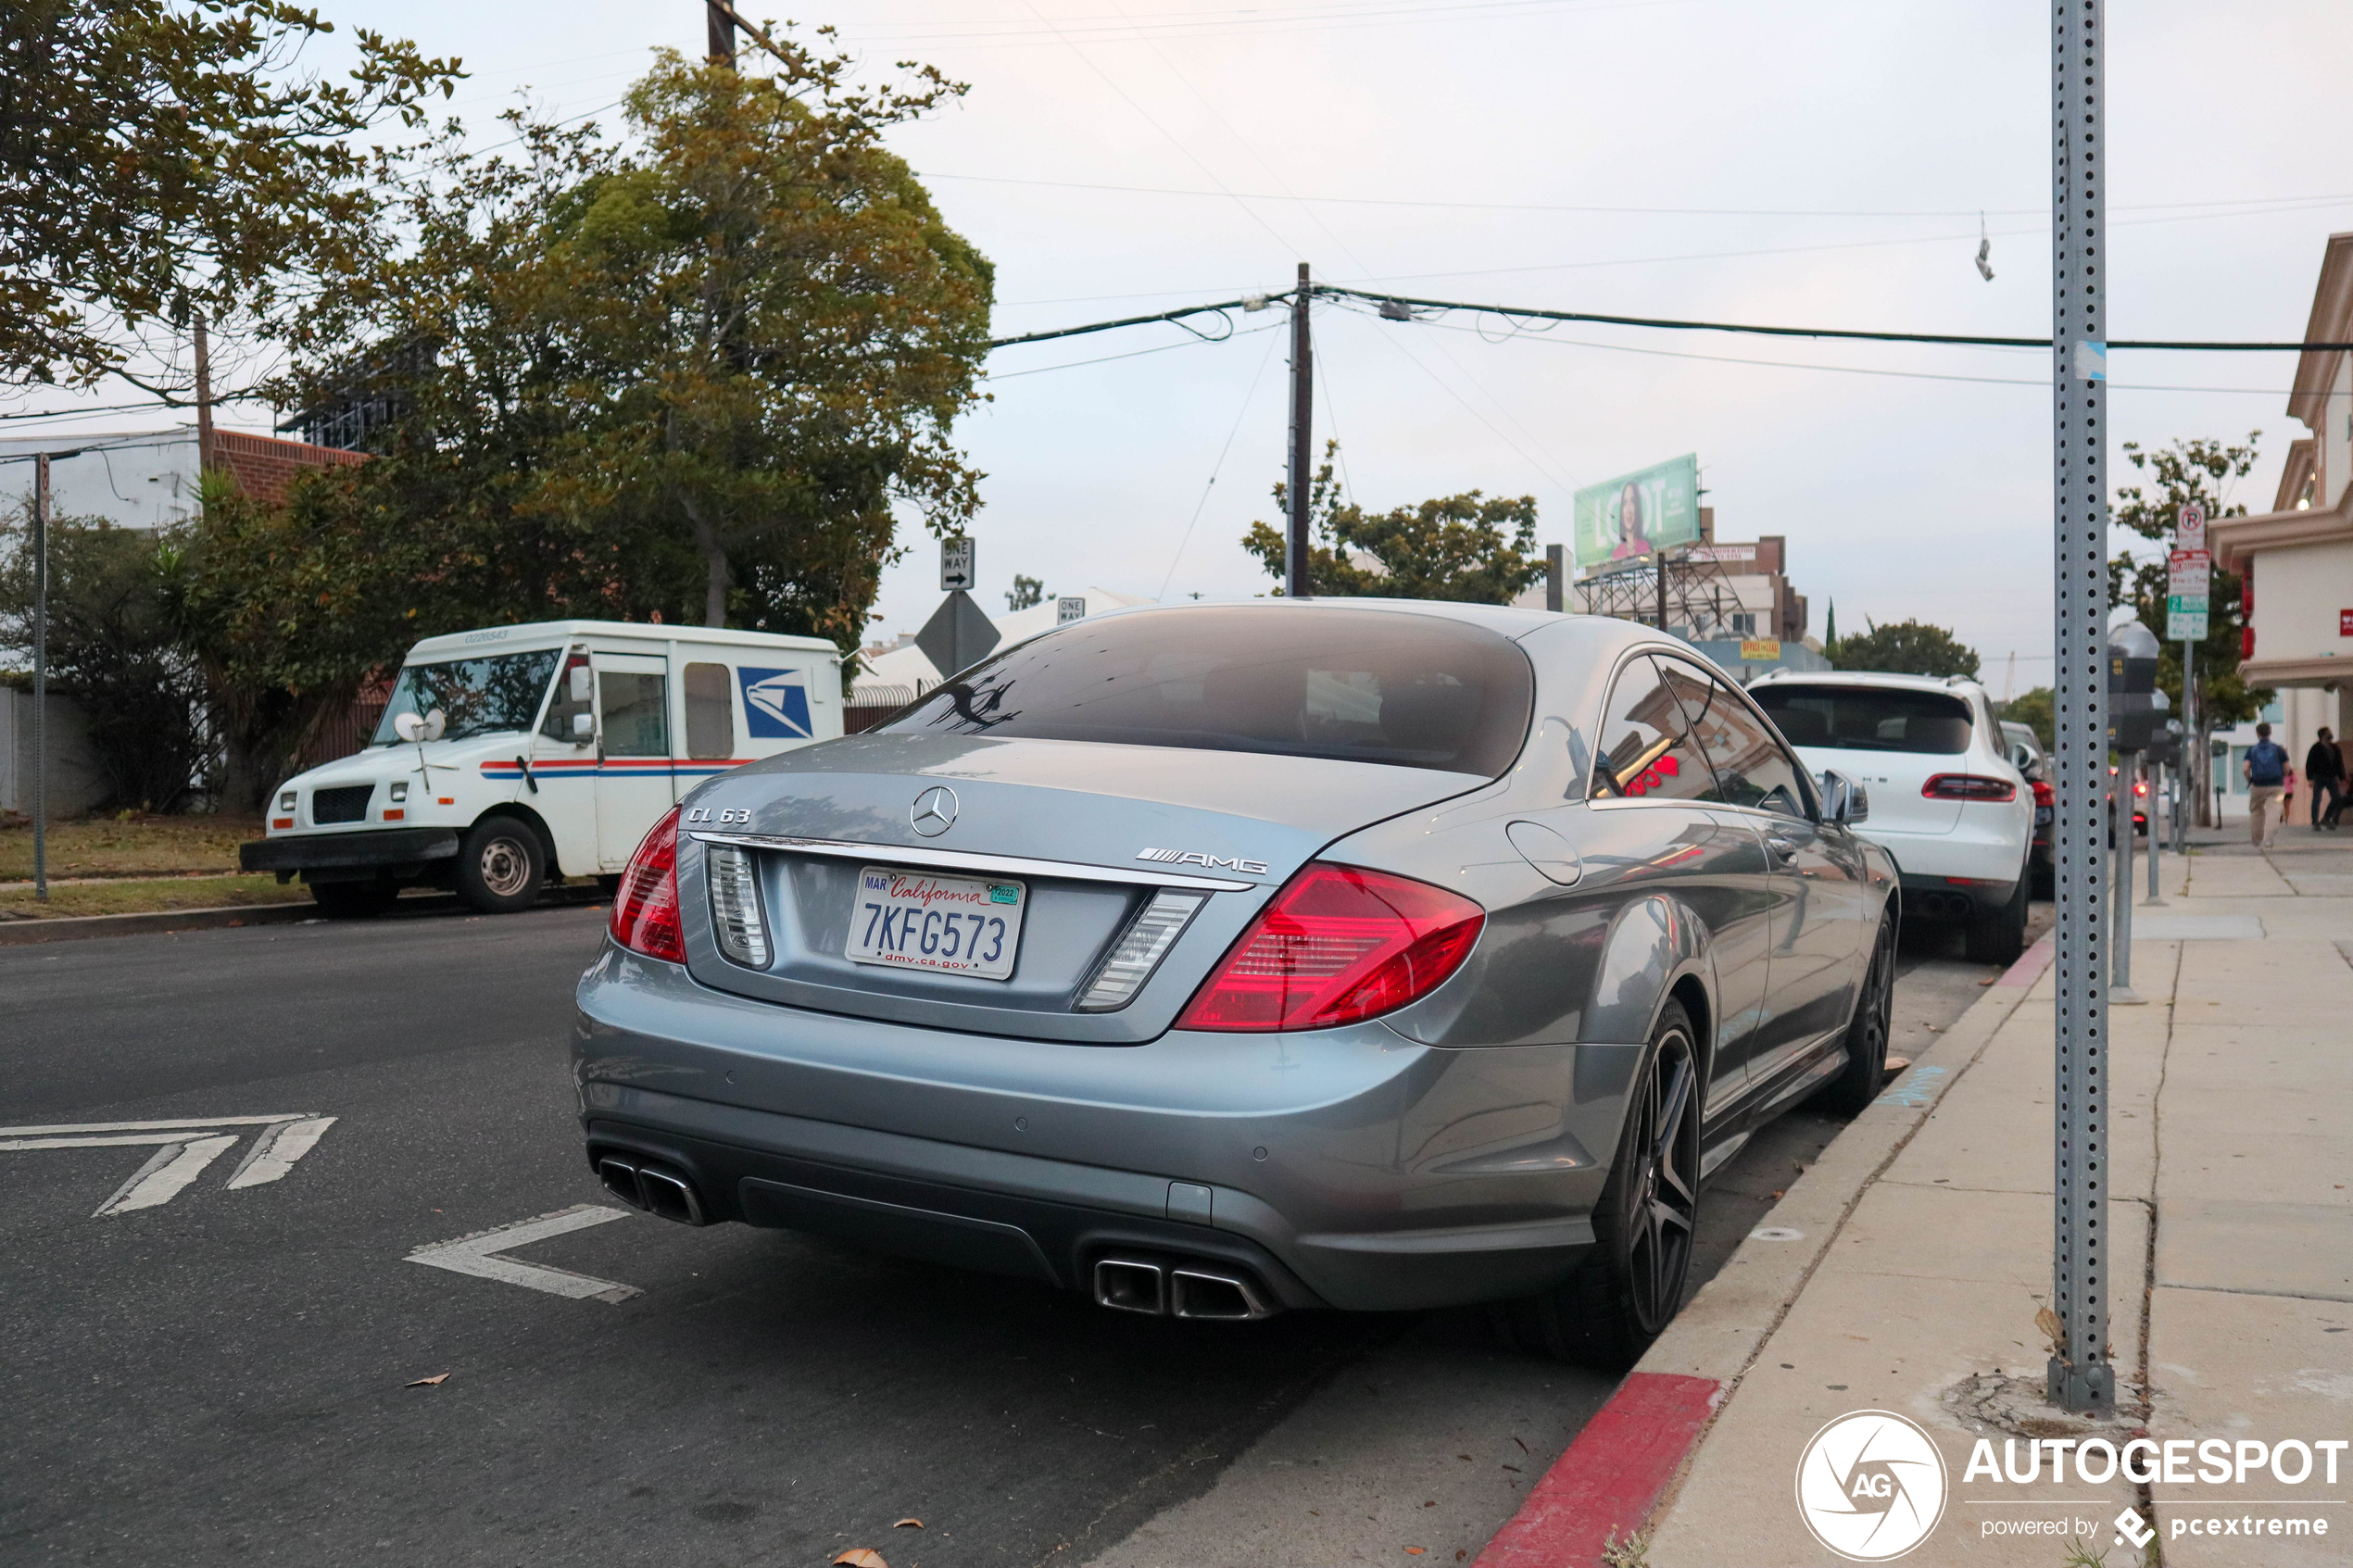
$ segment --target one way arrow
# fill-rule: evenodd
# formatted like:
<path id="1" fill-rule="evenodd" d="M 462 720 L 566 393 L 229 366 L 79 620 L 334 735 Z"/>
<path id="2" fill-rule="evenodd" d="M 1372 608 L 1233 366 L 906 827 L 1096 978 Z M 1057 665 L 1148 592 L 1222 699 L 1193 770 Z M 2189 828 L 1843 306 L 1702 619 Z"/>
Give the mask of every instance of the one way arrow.
<path id="1" fill-rule="evenodd" d="M 149 1160 L 93 1212 L 96 1218 L 166 1205 L 192 1184 L 214 1160 L 238 1142 L 241 1133 L 215 1129 L 258 1128 L 250 1147 L 225 1185 L 233 1190 L 281 1180 L 338 1119 L 307 1112 L 269 1116 L 0 1127 L 0 1151 L 117 1147 L 157 1147 Z"/>

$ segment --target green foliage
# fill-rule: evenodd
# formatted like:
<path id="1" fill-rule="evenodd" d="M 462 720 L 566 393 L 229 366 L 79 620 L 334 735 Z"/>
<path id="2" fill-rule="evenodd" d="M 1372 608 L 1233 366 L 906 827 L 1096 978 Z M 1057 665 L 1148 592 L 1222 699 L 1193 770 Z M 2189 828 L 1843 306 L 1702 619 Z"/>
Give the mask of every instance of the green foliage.
<path id="1" fill-rule="evenodd" d="M 2001 705 L 2000 716 L 2003 721 L 2026 724 L 2033 730 L 2046 756 L 2055 746 L 2055 696 L 2051 687 L 2040 686 L 2032 689 Z"/>
<path id="2" fill-rule="evenodd" d="M 1013 590 L 1005 596 L 1009 612 L 1016 612 L 1035 607 L 1043 602 L 1047 593 L 1042 580 L 1016 573 Z"/>
<path id="3" fill-rule="evenodd" d="M 532 591 L 570 573 L 613 609 L 859 640 L 902 508 L 944 534 L 976 510 L 978 476 L 948 440 L 949 424 L 975 401 L 993 279 L 990 265 L 949 228 L 882 133 L 962 91 L 926 69 L 906 88 L 852 89 L 844 61 L 786 45 L 789 59 L 771 78 L 662 56 L 625 101 L 642 153 L 605 148 L 593 132 L 522 124 L 522 161 L 473 157 L 447 143 L 416 167 L 385 170 L 396 194 L 363 272 L 308 312 L 295 335 L 309 398 L 325 395 L 388 343 L 432 345 L 434 368 L 398 385 L 409 413 L 391 445 L 406 472 L 447 473 L 436 497 L 469 508 L 495 549 L 510 524 L 524 531 Z"/>
<path id="4" fill-rule="evenodd" d="M 456 60 L 433 60 L 366 29 L 356 33 L 360 64 L 345 84 L 295 69 L 305 45 L 333 29 L 314 12 L 271 0 L 9 0 L 0 17 L 0 383 L 89 382 L 120 367 L 142 325 L 268 308 L 294 273 L 333 272 L 346 264 L 343 237 L 369 204 L 357 134 L 390 117 L 414 127 L 432 91 L 447 95 L 459 75 Z"/>
<path id="5" fill-rule="evenodd" d="M 1868 621 L 1866 633 L 1841 638 L 1831 658 L 1836 669 L 1940 676 L 1976 676 L 1980 668 L 1979 655 L 1944 628 L 1910 620 L 1880 627 Z"/>
<path id="6" fill-rule="evenodd" d="M 182 804 L 202 764 L 203 739 L 195 723 L 202 680 L 182 647 L 162 598 L 163 559 L 169 546 L 153 533 L 92 521 L 53 520 L 48 530 L 47 660 L 52 689 L 73 696 L 82 710 L 93 753 L 107 784 L 103 808 L 171 811 Z M 33 576 L 28 508 L 0 522 L 0 644 L 26 671 L 31 668 Z"/>
<path id="7" fill-rule="evenodd" d="M 2122 446 L 2129 462 L 2155 479 L 2153 491 L 2137 485 L 2120 487 L 2112 521 L 2168 547 L 2181 507 L 2196 500 L 2210 519 L 2246 515 L 2246 506 L 2224 502 L 2220 487 L 2247 475 L 2255 465 L 2259 432 L 2251 432 L 2246 446 L 2233 446 L 2204 439 L 2178 440 L 2152 453 L 2129 441 Z M 2240 674 L 2243 619 L 2240 609 L 2243 574 L 2215 570 L 2211 576 L 2209 634 L 2194 647 L 2202 721 L 2208 728 L 2226 728 L 2255 718 L 2274 696 L 2271 688 L 2247 689 Z M 2158 686 L 2168 695 L 2176 716 L 2183 710 L 2182 644 L 2167 640 L 2168 558 L 2161 550 L 2152 558 L 2120 551 L 2108 561 L 2111 603 L 2130 606 L 2160 642 Z"/>
<path id="8" fill-rule="evenodd" d="M 1504 604 L 1543 577 L 1546 567 L 1536 544 L 1536 506 L 1534 496 L 1486 498 L 1477 490 L 1371 516 L 1342 497 L 1333 471 L 1339 443 L 1330 441 L 1310 490 L 1310 584 L 1315 596 L 1378 596 Z M 1286 576 L 1286 531 L 1256 521 L 1241 543 L 1278 582 Z M 1287 485 L 1279 481 L 1273 488 L 1278 514 L 1288 516 Z"/>

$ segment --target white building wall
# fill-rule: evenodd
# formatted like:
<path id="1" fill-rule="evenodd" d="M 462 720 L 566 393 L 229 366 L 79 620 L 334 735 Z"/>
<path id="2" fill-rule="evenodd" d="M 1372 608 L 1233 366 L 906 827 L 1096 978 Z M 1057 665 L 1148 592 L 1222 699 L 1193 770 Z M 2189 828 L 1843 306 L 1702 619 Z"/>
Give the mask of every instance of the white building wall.
<path id="1" fill-rule="evenodd" d="M 104 519 L 120 526 L 155 529 L 194 515 L 197 508 L 197 452 L 194 427 L 146 433 L 0 437 L 0 459 L 27 458 L 43 450 L 78 449 L 77 456 L 54 459 L 51 465 L 51 516 L 57 519 Z M 12 512 L 31 504 L 35 485 L 33 462 L 0 460 L 0 504 Z"/>
<path id="2" fill-rule="evenodd" d="M 98 804 L 105 787 L 89 746 L 81 710 L 69 697 L 50 694 L 45 738 L 49 753 L 47 807 L 51 819 L 79 816 Z M 33 794 L 32 700 L 30 692 L 0 685 L 0 812 L 31 813 Z"/>
<path id="3" fill-rule="evenodd" d="M 2353 608 L 2353 543 L 2330 543 L 2265 549 L 2254 554 L 2256 663 L 2334 658 L 2347 659 L 2348 671 L 2353 671 L 2353 637 L 2341 635 L 2341 611 Z"/>

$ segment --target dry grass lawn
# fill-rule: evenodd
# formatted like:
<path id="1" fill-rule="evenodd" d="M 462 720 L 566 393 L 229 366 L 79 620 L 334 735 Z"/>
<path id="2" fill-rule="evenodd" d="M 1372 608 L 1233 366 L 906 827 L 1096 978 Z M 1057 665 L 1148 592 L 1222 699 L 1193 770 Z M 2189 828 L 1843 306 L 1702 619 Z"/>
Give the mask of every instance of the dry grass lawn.
<path id="1" fill-rule="evenodd" d="M 178 872 L 236 872 L 239 844 L 262 835 L 261 821 L 255 817 L 139 815 L 124 819 L 107 817 L 52 821 L 47 836 L 47 872 L 52 879 L 152 877 Z M 0 813 L 0 885 L 31 878 L 33 833 L 28 816 Z"/>
<path id="2" fill-rule="evenodd" d="M 162 879 L 108 878 L 105 880 L 52 884 L 47 903 L 36 901 L 30 881 L 0 884 L 0 923 L 27 919 L 48 919 L 311 901 L 308 890 L 299 881 L 281 887 L 272 874 L 182 876 Z"/>

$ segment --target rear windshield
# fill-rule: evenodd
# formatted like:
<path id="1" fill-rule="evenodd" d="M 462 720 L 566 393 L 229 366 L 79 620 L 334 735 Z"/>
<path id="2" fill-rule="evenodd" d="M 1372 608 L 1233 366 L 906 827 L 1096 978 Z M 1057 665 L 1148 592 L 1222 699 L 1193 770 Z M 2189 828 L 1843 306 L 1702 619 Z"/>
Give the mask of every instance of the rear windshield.
<path id="1" fill-rule="evenodd" d="M 1793 746 L 1948 755 L 1960 754 L 1969 748 L 1972 727 L 1970 705 L 1963 698 L 1949 694 L 1879 687 L 1768 684 L 1751 688 L 1750 694 Z"/>
<path id="2" fill-rule="evenodd" d="M 883 733 L 962 734 L 1265 753 L 1361 761 L 1497 776 L 1512 763 L 1525 738 L 1533 701 L 1529 660 L 1510 640 L 1481 628 L 1432 616 L 1347 609 L 1204 607 L 1139 613 L 1078 623 L 1014 647 L 934 691 L 876 727 Z"/>

